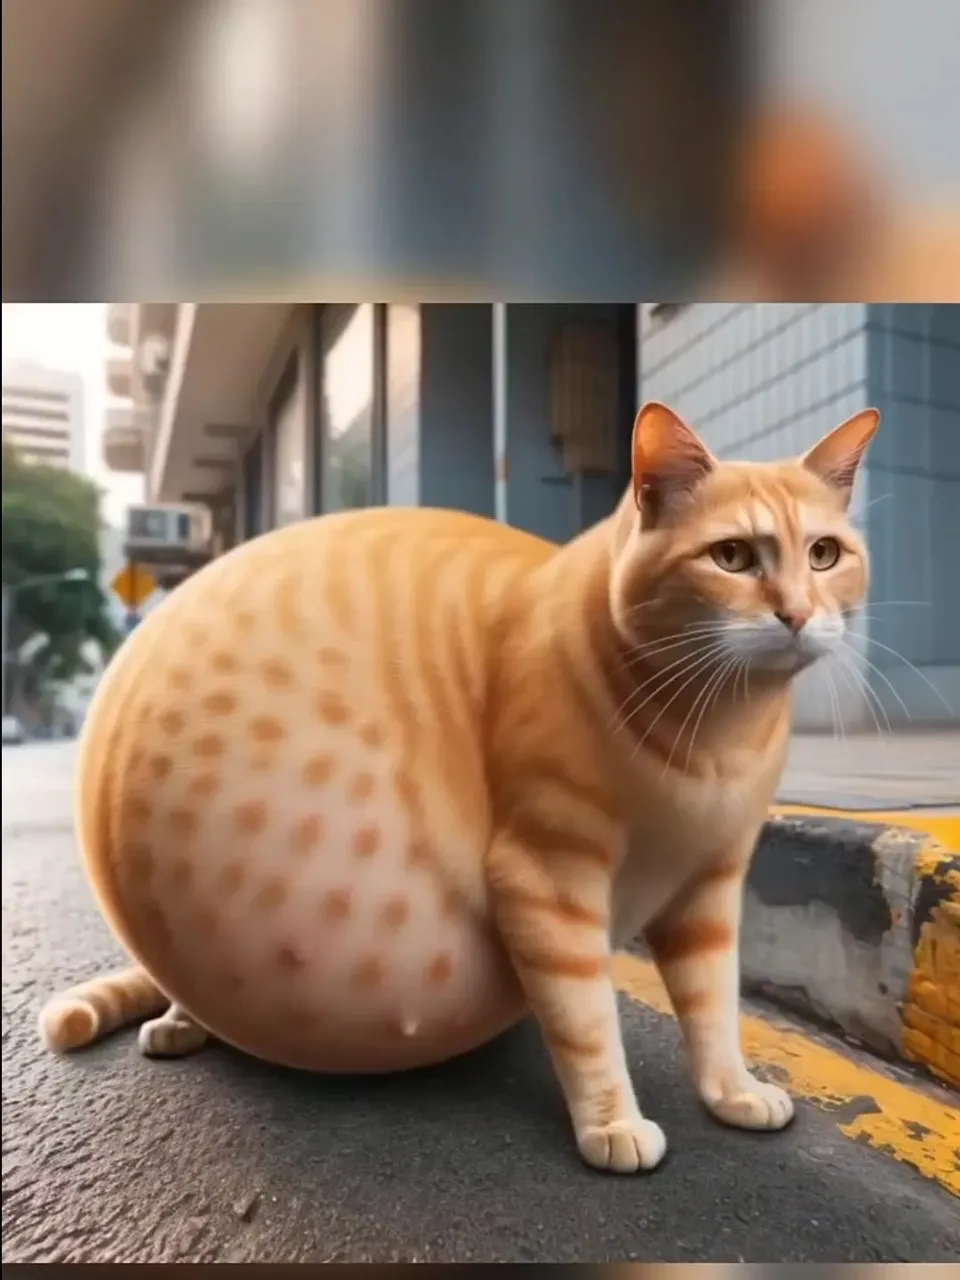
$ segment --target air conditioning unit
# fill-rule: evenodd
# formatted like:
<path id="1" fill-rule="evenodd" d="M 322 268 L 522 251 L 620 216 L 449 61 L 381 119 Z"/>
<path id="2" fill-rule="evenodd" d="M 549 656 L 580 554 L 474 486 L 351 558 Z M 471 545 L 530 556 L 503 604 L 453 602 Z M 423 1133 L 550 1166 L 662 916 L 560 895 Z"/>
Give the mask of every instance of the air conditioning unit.
<path id="1" fill-rule="evenodd" d="M 170 369 L 171 350 L 169 341 L 161 335 L 149 334 L 138 344 L 137 357 L 139 369 L 145 388 L 152 394 L 160 394 Z"/>
<path id="2" fill-rule="evenodd" d="M 175 558 L 205 553 L 209 549 L 212 533 L 211 513 L 205 507 L 180 504 L 141 504 L 128 507 L 125 534 L 125 549 L 129 556 L 145 555 L 151 558 L 169 554 Z"/>

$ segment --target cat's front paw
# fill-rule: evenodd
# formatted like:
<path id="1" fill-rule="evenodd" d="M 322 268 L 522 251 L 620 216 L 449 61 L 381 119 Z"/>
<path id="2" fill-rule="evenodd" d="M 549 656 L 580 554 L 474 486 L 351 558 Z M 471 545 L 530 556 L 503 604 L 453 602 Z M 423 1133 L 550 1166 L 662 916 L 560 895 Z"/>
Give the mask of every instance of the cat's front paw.
<path id="1" fill-rule="evenodd" d="M 794 1105 L 790 1096 L 778 1086 L 757 1080 L 748 1073 L 733 1082 L 708 1082 L 701 1087 L 702 1101 L 717 1119 L 730 1126 L 755 1130 L 780 1130 L 786 1127 L 794 1117 Z"/>
<path id="2" fill-rule="evenodd" d="M 662 1129 L 655 1123 L 638 1116 L 634 1118 L 619 1120 L 600 1126 L 584 1126 L 577 1135 L 579 1149 L 584 1160 L 596 1169 L 625 1174 L 652 1169 L 660 1163 L 666 1151 L 666 1139 Z"/>

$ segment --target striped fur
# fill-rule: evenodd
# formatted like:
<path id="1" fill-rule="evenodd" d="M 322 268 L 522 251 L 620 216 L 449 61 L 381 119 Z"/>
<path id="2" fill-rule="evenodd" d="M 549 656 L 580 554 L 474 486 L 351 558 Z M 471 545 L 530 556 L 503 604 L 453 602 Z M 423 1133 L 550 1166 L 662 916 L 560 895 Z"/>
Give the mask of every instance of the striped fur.
<path id="1" fill-rule="evenodd" d="M 868 414 L 852 419 L 803 460 L 768 467 L 719 464 L 667 408 L 643 409 L 634 431 L 634 483 L 615 514 L 563 548 L 468 514 L 419 509 L 354 511 L 294 525 L 239 548 L 190 579 L 128 639 L 103 681 L 83 735 L 76 820 L 88 875 L 106 919 L 139 968 L 130 975 L 86 984 L 50 1002 L 40 1022 L 51 1048 L 74 1049 L 121 1024 L 159 1013 L 140 1032 L 145 1053 L 192 1053 L 212 1034 L 266 1059 L 319 1071 L 388 1071 L 439 1061 L 485 1042 L 532 1010 L 542 1029 L 585 1160 L 623 1173 L 656 1165 L 666 1146 L 661 1129 L 642 1115 L 625 1061 L 610 970 L 612 951 L 644 930 L 679 1015 L 700 1097 L 728 1123 L 776 1129 L 791 1117 L 789 1098 L 747 1074 L 737 1040 L 739 896 L 755 837 L 779 777 L 788 732 L 790 679 L 810 656 L 770 620 L 841 616 L 863 597 L 866 554 L 844 515 L 854 468 L 877 421 Z M 764 571 L 729 573 L 716 561 L 716 545 L 735 538 L 757 544 Z M 836 565 L 814 570 L 828 538 L 843 548 Z"/>
<path id="2" fill-rule="evenodd" d="M 78 984 L 52 1000 L 43 1008 L 40 1020 L 40 1033 L 47 1047 L 54 1052 L 63 1053 L 83 1047 L 119 1028 L 165 1010 L 169 1002 L 145 972 L 135 967 Z"/>

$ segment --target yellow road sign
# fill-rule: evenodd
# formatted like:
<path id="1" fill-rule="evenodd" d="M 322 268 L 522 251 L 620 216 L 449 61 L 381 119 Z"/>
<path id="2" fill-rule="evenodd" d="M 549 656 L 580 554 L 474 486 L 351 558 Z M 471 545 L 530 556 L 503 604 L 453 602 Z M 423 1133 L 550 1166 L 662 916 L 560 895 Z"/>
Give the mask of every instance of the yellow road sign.
<path id="1" fill-rule="evenodd" d="M 153 575 L 145 567 L 129 562 L 114 576 L 111 585 L 113 590 L 123 604 L 132 609 L 138 608 L 152 595 L 158 585 Z"/>

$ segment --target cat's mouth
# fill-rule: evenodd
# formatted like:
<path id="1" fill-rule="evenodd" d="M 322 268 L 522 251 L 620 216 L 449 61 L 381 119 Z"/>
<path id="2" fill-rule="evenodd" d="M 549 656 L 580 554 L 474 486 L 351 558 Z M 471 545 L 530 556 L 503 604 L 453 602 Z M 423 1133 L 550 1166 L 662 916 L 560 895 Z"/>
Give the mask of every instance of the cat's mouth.
<path id="1" fill-rule="evenodd" d="M 731 649 L 738 655 L 743 657 L 749 667 L 761 671 L 765 670 L 791 676 L 811 666 L 834 651 L 840 635 L 832 626 L 813 629 L 806 627 L 799 631 L 791 631 L 777 623 L 776 628 L 766 625 L 745 629 L 745 633 L 736 637 Z"/>
<path id="2" fill-rule="evenodd" d="M 781 671 L 787 674 L 795 674 L 817 662 L 824 655 L 824 651 L 810 646 L 793 637 L 783 646 L 760 655 L 757 665 L 773 671 Z"/>

